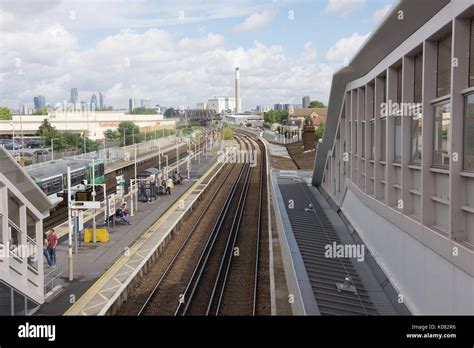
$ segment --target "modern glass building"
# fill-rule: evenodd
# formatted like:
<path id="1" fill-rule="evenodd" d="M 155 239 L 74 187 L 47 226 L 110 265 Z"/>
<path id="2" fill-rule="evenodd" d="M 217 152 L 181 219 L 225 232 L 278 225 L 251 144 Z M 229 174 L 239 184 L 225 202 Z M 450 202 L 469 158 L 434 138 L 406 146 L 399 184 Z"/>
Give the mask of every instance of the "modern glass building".
<path id="1" fill-rule="evenodd" d="M 379 264 L 397 288 L 401 299 L 414 314 L 474 314 L 474 5 L 472 0 L 421 0 L 415 1 L 401 0 L 394 6 L 349 64 L 333 75 L 325 134 L 317 152 L 313 183 L 321 188 L 338 207 L 373 254 Z"/>

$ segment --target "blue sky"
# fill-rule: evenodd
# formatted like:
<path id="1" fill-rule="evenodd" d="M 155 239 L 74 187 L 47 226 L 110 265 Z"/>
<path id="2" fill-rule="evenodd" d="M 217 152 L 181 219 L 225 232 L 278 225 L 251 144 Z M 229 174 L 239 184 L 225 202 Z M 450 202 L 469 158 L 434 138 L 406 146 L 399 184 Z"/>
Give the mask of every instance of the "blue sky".
<path id="1" fill-rule="evenodd" d="M 278 102 L 300 103 L 302 94 L 327 101 L 332 73 L 355 53 L 369 33 L 375 28 L 394 0 L 341 0 L 261 1 L 239 0 L 232 1 L 110 0 L 101 1 L 55 0 L 1 0 L 0 7 L 1 31 L 0 48 L 7 53 L 6 60 L 0 64 L 0 103 L 7 104 L 17 100 L 30 105 L 35 95 L 44 94 L 48 103 L 59 102 L 66 98 L 71 87 L 79 87 L 80 98 L 87 101 L 92 93 L 104 92 L 110 105 L 126 107 L 128 98 L 151 98 L 154 104 L 195 107 L 196 103 L 216 95 L 233 94 L 233 66 L 238 61 L 241 68 L 243 106 L 248 109 L 261 105 L 271 105 Z"/>

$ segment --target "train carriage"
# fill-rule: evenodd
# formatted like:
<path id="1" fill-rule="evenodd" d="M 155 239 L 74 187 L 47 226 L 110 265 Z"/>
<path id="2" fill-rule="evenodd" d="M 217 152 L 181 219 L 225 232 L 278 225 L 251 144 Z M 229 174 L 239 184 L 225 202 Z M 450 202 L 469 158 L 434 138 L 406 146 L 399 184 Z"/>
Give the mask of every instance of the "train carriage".
<path id="1" fill-rule="evenodd" d="M 72 160 L 61 160 L 44 163 L 38 165 L 25 167 L 25 170 L 52 202 L 56 204 L 60 203 L 62 200 L 61 196 L 67 188 L 67 167 L 71 168 L 71 187 L 78 189 L 85 180 L 88 183 L 92 183 L 92 161 L 88 162 L 71 159 Z M 94 164 L 95 168 L 95 184 L 100 184 L 104 183 L 105 179 L 104 161 L 100 160 L 96 160 Z"/>

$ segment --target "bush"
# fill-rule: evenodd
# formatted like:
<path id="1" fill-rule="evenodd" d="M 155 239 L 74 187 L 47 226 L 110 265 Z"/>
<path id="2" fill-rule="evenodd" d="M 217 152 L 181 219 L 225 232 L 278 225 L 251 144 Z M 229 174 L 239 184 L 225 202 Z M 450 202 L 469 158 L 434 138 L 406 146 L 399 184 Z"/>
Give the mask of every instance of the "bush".
<path id="1" fill-rule="evenodd" d="M 232 129 L 226 127 L 226 128 L 223 129 L 222 138 L 224 140 L 232 140 L 233 138 L 233 133 Z"/>

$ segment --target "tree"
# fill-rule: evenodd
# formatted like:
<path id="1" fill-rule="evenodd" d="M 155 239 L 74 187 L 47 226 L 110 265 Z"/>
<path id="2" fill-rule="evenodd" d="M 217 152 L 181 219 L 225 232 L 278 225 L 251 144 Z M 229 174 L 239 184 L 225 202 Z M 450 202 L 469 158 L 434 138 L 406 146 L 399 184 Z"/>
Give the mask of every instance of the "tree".
<path id="1" fill-rule="evenodd" d="M 288 119 L 288 111 L 280 110 L 271 110 L 267 112 L 266 112 L 264 116 L 264 119 L 265 123 L 270 124 L 277 123 L 281 124 L 284 120 Z"/>
<path id="2" fill-rule="evenodd" d="M 141 137 L 140 136 L 140 132 L 139 128 L 134 122 L 130 121 L 124 121 L 119 124 L 119 125 L 117 130 L 120 136 L 121 141 L 123 139 L 125 134 L 125 141 L 126 145 L 131 145 L 129 144 L 140 142 Z"/>
<path id="3" fill-rule="evenodd" d="M 175 112 L 175 109 L 173 108 L 169 108 L 164 112 L 164 116 L 168 118 L 171 117 L 173 117 Z"/>
<path id="4" fill-rule="evenodd" d="M 104 131 L 104 135 L 105 139 L 112 141 L 115 141 L 120 140 L 120 133 L 116 130 L 115 130 L 108 129 Z"/>
<path id="5" fill-rule="evenodd" d="M 10 120 L 12 119 L 10 110 L 6 107 L 0 107 L 0 120 Z"/>
<path id="6" fill-rule="evenodd" d="M 157 114 L 157 111 L 155 109 L 151 108 L 137 107 L 130 113 L 133 114 Z"/>
<path id="7" fill-rule="evenodd" d="M 315 141 L 317 142 L 322 138 L 324 133 L 325 125 L 322 121 L 318 126 L 315 127 Z"/>
<path id="8" fill-rule="evenodd" d="M 47 108 L 42 108 L 38 110 L 37 110 L 32 114 L 34 115 L 48 115 L 48 111 Z"/>
<path id="9" fill-rule="evenodd" d="M 312 101 L 311 101 L 309 105 L 309 108 L 324 108 L 326 107 L 323 102 L 316 100 Z"/>
<path id="10" fill-rule="evenodd" d="M 39 127 L 37 133 L 42 138 L 43 142 L 46 146 L 51 146 L 51 140 L 54 139 L 59 139 L 54 142 L 54 148 L 58 150 L 62 149 L 63 147 L 62 135 L 58 132 L 54 126 L 52 126 L 48 119 L 44 119 L 40 126 Z"/>

